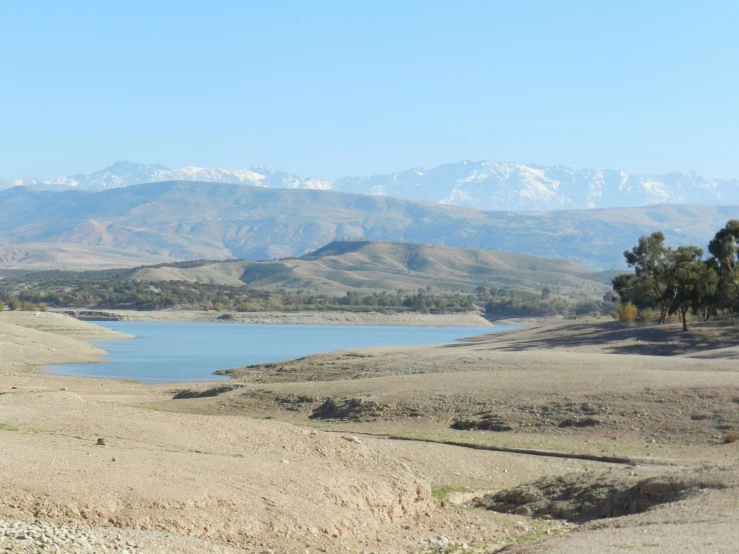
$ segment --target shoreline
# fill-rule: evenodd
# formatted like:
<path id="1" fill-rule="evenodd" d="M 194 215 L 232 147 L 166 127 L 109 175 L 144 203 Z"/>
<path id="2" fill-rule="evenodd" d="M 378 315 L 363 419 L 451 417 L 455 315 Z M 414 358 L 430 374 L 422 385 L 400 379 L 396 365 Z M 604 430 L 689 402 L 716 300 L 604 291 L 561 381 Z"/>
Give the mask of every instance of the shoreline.
<path id="1" fill-rule="evenodd" d="M 207 322 L 261 324 L 328 325 L 402 326 L 435 327 L 491 327 L 495 325 L 475 312 L 452 314 L 426 314 L 411 312 L 388 313 L 384 312 L 354 312 L 332 311 L 300 312 L 221 312 L 182 310 L 141 311 L 129 310 L 82 310 L 58 310 L 57 313 L 62 313 L 84 321 L 96 322 L 105 321 L 180 322 Z"/>

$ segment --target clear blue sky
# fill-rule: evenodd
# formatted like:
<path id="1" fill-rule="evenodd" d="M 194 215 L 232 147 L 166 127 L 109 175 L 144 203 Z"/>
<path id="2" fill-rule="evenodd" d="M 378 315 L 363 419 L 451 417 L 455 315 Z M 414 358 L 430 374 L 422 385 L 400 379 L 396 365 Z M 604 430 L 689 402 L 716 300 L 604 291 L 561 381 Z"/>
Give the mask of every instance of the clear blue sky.
<path id="1" fill-rule="evenodd" d="M 620 1 L 401 1 L 282 2 L 90 1 L 0 1 L 0 177 L 44 177 L 96 170 L 120 158 L 177 167 L 188 165 L 235 167 L 261 165 L 326 178 L 393 171 L 466 159 L 487 159 L 619 169 L 640 173 L 658 173 L 676 169 L 695 170 L 708 177 L 739 177 L 739 1 Z"/>

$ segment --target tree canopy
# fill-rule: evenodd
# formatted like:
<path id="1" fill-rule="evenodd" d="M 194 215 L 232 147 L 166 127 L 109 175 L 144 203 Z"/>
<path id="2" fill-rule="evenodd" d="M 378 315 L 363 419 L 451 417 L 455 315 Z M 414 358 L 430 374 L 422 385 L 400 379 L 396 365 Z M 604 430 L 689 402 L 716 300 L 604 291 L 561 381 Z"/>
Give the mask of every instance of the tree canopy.
<path id="1" fill-rule="evenodd" d="M 660 231 L 641 237 L 635 247 L 623 253 L 627 264 L 634 269 L 634 274 L 622 274 L 613 279 L 613 287 L 622 304 L 630 303 L 640 310 L 655 308 L 659 314 L 658 324 L 664 323 L 668 315 L 677 314 L 682 322 L 683 330 L 688 331 L 688 314 L 700 316 L 705 320 L 723 313 L 734 314 L 739 306 L 739 220 L 732 220 L 718 231 L 707 247 L 711 257 L 706 259 L 702 248 L 691 245 L 680 246 L 673 248 L 665 245 L 665 236 Z"/>

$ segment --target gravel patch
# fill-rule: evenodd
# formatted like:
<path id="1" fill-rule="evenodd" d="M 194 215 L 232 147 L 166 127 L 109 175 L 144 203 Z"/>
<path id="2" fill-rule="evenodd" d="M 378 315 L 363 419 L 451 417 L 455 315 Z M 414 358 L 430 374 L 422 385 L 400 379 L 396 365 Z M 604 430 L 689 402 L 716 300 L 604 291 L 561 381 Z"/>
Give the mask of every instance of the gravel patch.
<path id="1" fill-rule="evenodd" d="M 80 526 L 64 527 L 45 521 L 36 521 L 32 523 L 10 520 L 0 520 L 0 552 L 35 553 L 43 552 L 64 553 L 68 552 L 83 553 L 117 552 L 132 554 L 145 552 L 136 544 L 123 538 L 120 533 L 107 533 Z"/>

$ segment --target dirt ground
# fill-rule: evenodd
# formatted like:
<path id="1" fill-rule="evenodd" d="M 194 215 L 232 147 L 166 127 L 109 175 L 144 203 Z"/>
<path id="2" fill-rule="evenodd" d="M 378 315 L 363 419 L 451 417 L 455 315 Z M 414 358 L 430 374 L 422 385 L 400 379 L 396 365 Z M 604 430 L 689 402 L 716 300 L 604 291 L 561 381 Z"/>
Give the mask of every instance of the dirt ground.
<path id="1" fill-rule="evenodd" d="M 232 370 L 231 382 L 146 386 L 130 382 L 49 375 L 32 369 L 57 354 L 66 362 L 78 345 L 80 358 L 91 359 L 97 352 L 79 337 L 93 338 L 100 328 L 85 323 L 44 317 L 10 321 L 0 318 L 0 552 L 5 545 L 3 521 L 27 525 L 40 521 L 65 529 L 87 528 L 103 544 L 115 532 L 136 552 L 623 552 L 735 552 L 739 536 L 739 439 L 739 396 L 738 329 L 729 322 L 698 324 L 685 334 L 677 326 L 624 328 L 615 323 L 569 322 L 537 324 L 452 345 L 351 350 Z M 15 352 L 18 335 L 28 350 Z M 85 551 L 64 545 L 61 551 Z"/>

